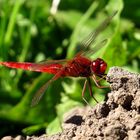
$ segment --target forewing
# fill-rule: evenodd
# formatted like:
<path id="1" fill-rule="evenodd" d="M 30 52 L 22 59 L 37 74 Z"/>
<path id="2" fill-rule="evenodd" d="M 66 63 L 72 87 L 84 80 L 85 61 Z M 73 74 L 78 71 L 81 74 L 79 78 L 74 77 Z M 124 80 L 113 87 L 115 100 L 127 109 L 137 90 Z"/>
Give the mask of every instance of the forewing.
<path id="1" fill-rule="evenodd" d="M 88 56 L 92 55 L 97 52 L 99 51 L 97 50 L 99 50 L 106 45 L 107 41 L 107 39 L 102 40 L 101 42 L 97 43 L 93 49 L 90 49 L 84 52 L 81 52 L 80 56 L 81 55 Z"/>
<path id="2" fill-rule="evenodd" d="M 97 28 L 93 31 L 79 44 L 81 48 L 81 52 L 89 51 L 91 48 L 90 49 L 91 46 L 95 41 L 98 36 L 102 31 L 106 29 L 106 28 L 110 23 L 112 19 L 117 13 L 117 11 L 114 11 L 112 15 L 106 18 Z M 94 53 L 99 50 L 99 48 L 95 50 Z"/>

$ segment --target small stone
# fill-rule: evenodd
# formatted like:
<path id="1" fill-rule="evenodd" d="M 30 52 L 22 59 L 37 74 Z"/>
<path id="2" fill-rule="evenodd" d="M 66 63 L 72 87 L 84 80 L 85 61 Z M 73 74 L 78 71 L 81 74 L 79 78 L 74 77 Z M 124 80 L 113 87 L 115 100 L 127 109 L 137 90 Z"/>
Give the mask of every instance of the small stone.
<path id="1" fill-rule="evenodd" d="M 6 136 L 1 139 L 2 140 L 13 140 L 13 137 L 9 136 Z"/>
<path id="2" fill-rule="evenodd" d="M 22 136 L 20 135 L 16 137 L 15 136 L 14 140 L 24 140 L 26 139 Z"/>

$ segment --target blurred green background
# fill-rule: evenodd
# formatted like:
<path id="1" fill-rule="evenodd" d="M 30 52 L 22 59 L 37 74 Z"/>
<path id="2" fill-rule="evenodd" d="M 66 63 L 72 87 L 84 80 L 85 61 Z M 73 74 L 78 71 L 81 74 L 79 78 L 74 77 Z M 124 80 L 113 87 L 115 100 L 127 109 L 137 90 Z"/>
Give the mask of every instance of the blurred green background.
<path id="1" fill-rule="evenodd" d="M 56 59 L 73 58 L 74 54 L 75 54 L 76 44 L 97 27 L 105 18 L 113 13 L 113 11 L 118 10 L 118 12 L 107 29 L 100 35 L 98 40 L 102 40 L 108 37 L 108 42 L 104 48 L 98 53 L 90 57 L 93 58 L 99 56 L 103 58 L 108 64 L 108 68 L 112 66 L 120 66 L 135 72 L 140 72 L 139 65 L 140 67 L 140 0 L 131 1 L 133 0 L 95 0 L 87 0 L 83 1 L 79 0 L 61 0 L 56 10 L 55 7 L 52 3 L 58 1 L 44 0 L 0 0 L 0 61 L 17 61 L 38 62 L 44 60 Z M 81 97 L 81 93 L 84 80 L 80 78 L 62 78 L 52 83 L 41 100 L 38 105 L 32 108 L 30 105 L 32 98 L 36 91 L 46 82 L 52 77 L 52 75 L 20 70 L 6 68 L 1 66 L 0 69 L 0 137 L 7 135 L 16 135 L 20 134 L 25 135 L 40 135 L 46 132 L 49 134 L 53 134 L 61 130 L 60 123 L 63 117 L 63 114 L 75 106 L 82 106 L 86 105 Z M 97 89 L 94 85 L 93 88 L 94 96 L 100 101 L 104 100 L 106 90 Z M 91 105 L 96 105 L 95 101 L 89 97 L 89 93 L 87 91 L 86 98 Z"/>

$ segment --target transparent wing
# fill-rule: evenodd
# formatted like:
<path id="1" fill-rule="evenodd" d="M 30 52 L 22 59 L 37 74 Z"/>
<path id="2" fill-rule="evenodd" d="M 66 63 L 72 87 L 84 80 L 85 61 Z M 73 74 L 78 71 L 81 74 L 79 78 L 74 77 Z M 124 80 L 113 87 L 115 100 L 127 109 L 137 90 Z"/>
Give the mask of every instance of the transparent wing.
<path id="1" fill-rule="evenodd" d="M 84 51 L 88 51 L 90 48 L 91 44 L 93 44 L 98 36 L 102 31 L 106 29 L 106 28 L 110 23 L 112 19 L 117 13 L 117 11 L 114 11 L 112 15 L 106 18 L 95 30 L 96 31 L 93 31 L 79 44 L 82 49 L 80 50 Z M 98 48 L 97 50 L 99 50 Z"/>
<path id="2" fill-rule="evenodd" d="M 68 59 L 61 59 L 59 60 L 44 60 L 39 62 L 39 64 L 51 64 L 60 63 L 64 63 L 68 61 Z"/>
<path id="3" fill-rule="evenodd" d="M 32 107 L 38 104 L 40 100 L 44 94 L 45 92 L 48 88 L 51 83 L 56 80 L 60 77 L 61 77 L 61 74 L 63 69 L 60 69 L 62 70 L 57 73 L 56 74 L 56 75 L 41 87 L 37 92 L 33 98 L 31 104 Z"/>
<path id="4" fill-rule="evenodd" d="M 84 55 L 88 56 L 89 54 L 89 56 L 95 53 L 103 47 L 104 47 L 108 40 L 106 39 L 102 40 L 101 42 L 97 43 L 93 49 L 88 50 L 84 52 L 81 52 L 81 55 L 83 55 L 86 56 Z"/>
<path id="5" fill-rule="evenodd" d="M 49 66 L 53 64 L 63 64 L 69 61 L 66 59 L 62 59 L 60 60 L 47 60 L 36 63 L 34 63 L 34 64 L 30 66 L 30 70 L 32 71 L 36 71 L 35 70 L 43 68 Z"/>
<path id="6" fill-rule="evenodd" d="M 31 107 L 32 107 L 38 104 L 40 100 L 44 94 L 48 87 L 52 81 L 52 79 L 50 82 L 50 80 L 40 88 L 37 92 L 33 98 L 31 103 Z"/>

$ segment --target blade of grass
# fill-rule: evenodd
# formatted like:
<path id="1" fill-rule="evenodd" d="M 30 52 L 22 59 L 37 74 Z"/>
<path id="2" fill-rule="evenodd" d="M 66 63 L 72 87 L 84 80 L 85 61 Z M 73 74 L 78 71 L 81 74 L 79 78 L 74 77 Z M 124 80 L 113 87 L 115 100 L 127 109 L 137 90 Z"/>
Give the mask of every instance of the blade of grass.
<path id="1" fill-rule="evenodd" d="M 3 11 L 4 9 L 4 14 L 1 18 L 0 27 L 0 56 L 3 61 L 6 60 L 7 56 L 6 51 L 4 45 L 4 39 L 6 27 L 6 25 L 8 17 L 8 7 L 7 9 L 8 5 L 6 2 L 4 2 L 1 8 Z"/>
<path id="2" fill-rule="evenodd" d="M 29 48 L 31 41 L 31 30 L 30 32 L 32 24 L 34 20 L 37 7 L 37 2 L 35 2 L 30 14 L 30 24 L 27 31 L 26 31 L 24 35 L 22 33 L 21 40 L 24 40 L 23 47 L 22 51 L 19 57 L 18 61 L 22 62 L 26 60 L 25 59 L 28 53 Z M 20 78 L 22 75 L 23 71 L 19 70 L 18 69 L 17 74 L 15 81 L 15 85 L 17 85 L 18 81 L 19 83 Z"/>
<path id="3" fill-rule="evenodd" d="M 3 4 L 4 6 L 3 7 L 4 13 L 1 24 L 1 30 L 0 34 L 1 32 L 0 43 L 0 47 L 2 59 L 3 61 L 6 60 L 7 60 L 8 51 L 10 46 L 10 44 L 12 41 L 12 36 L 16 20 L 16 19 L 18 12 L 19 11 L 22 4 L 22 1 L 21 0 L 17 0 L 14 4 L 11 14 L 10 19 L 9 18 L 9 13 L 9 9 L 11 9 L 11 6 L 9 1 L 4 1 Z M 3 81 L 3 86 L 6 87 L 7 90 L 11 90 L 11 84 L 14 81 L 10 80 L 10 79 L 7 73 L 8 73 L 6 69 L 3 69 L 2 72 L 3 79 L 6 79 L 4 83 Z M 9 19 L 9 21 L 7 20 Z M 8 26 L 7 24 L 8 22 Z"/>
<path id="4" fill-rule="evenodd" d="M 16 20 L 16 18 L 21 6 L 22 6 L 23 2 L 22 0 L 17 0 L 15 3 L 13 10 L 11 14 L 11 15 L 8 25 L 7 30 L 5 34 L 5 37 L 4 42 L 6 47 L 9 47 L 9 45 L 11 41 L 12 35 L 14 28 Z"/>

